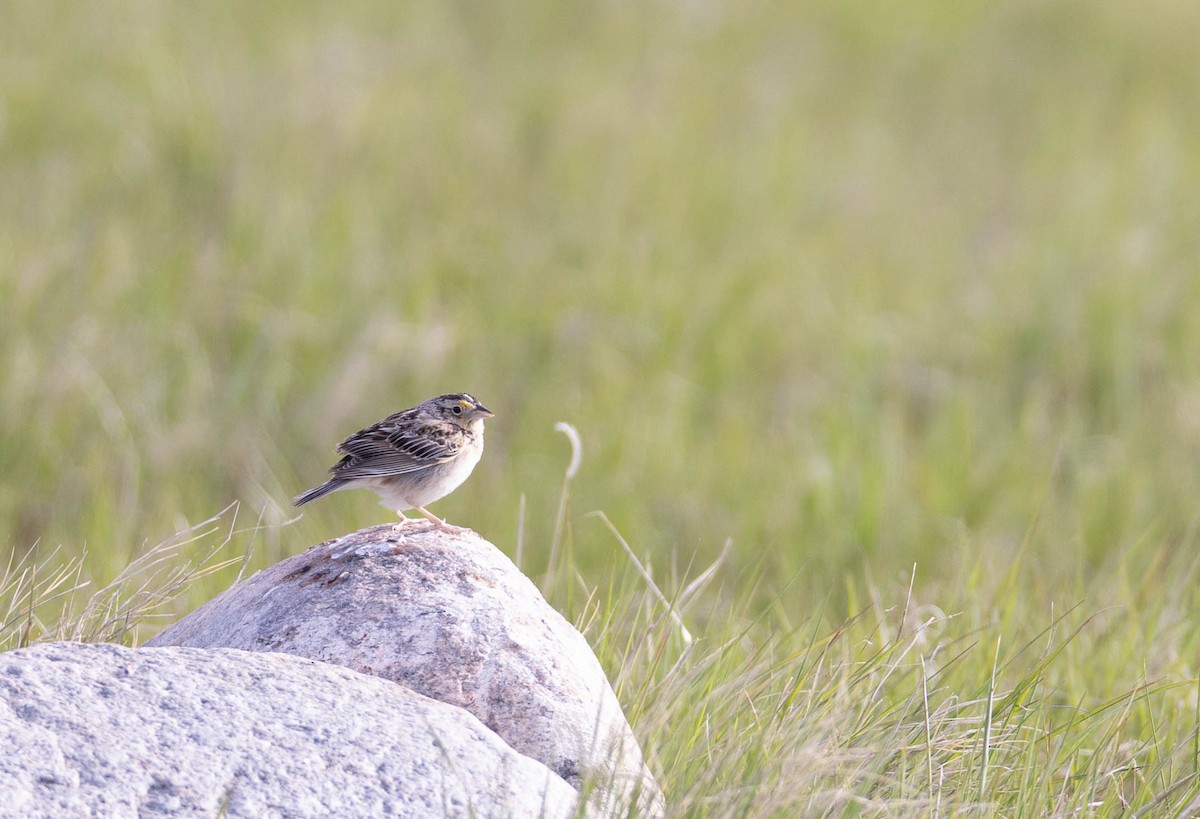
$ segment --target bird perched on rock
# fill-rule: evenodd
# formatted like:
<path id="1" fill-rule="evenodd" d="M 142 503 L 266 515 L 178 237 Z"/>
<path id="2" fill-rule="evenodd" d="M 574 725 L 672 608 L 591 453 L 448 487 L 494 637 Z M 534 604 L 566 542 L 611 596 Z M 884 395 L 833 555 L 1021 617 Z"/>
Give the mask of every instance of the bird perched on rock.
<path id="1" fill-rule="evenodd" d="M 344 456 L 329 470 L 332 476 L 327 482 L 296 497 L 292 502 L 297 507 L 340 489 L 366 487 L 378 493 L 384 506 L 399 514 L 401 526 L 411 521 L 403 512 L 413 508 L 444 531 L 461 532 L 461 528 L 452 526 L 428 511 L 425 506 L 449 494 L 465 481 L 481 458 L 484 444 L 484 419 L 495 415 L 470 394 L 455 393 L 435 397 L 393 415 L 352 435 L 337 447 Z"/>

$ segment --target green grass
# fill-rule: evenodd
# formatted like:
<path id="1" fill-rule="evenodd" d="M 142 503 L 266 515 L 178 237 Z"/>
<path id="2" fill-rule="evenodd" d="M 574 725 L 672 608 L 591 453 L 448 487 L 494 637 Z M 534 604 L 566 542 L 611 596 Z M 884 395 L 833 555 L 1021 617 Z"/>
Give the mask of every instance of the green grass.
<path id="1" fill-rule="evenodd" d="M 627 707 L 677 815 L 1187 815 L 1200 809 L 1200 534 L 1200 152 L 1200 78 L 1193 66 L 1200 12 L 1179 1 L 1014 3 L 567 4 L 18 4 L 0 31 L 0 477 L 0 642 L 79 637 L 135 642 L 250 572 L 319 541 L 388 517 L 371 496 L 337 495 L 295 516 L 288 499 L 319 480 L 345 434 L 436 392 L 468 389 L 496 411 L 484 460 L 468 484 L 434 508 L 514 554 L 551 600 L 586 630 Z M 562 420 L 581 431 L 585 455 L 560 526 L 556 524 L 568 446 L 552 427 Z M 654 585 L 632 564 L 613 528 L 645 566 Z"/>

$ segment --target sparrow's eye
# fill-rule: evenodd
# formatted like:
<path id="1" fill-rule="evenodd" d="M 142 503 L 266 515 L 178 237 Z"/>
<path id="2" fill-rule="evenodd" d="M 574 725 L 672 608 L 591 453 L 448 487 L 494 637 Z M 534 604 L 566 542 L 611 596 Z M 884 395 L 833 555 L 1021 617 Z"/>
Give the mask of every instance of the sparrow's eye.
<path id="1" fill-rule="evenodd" d="M 463 408 L 459 405 L 455 405 L 451 408 L 453 413 L 457 416 L 462 414 Z"/>

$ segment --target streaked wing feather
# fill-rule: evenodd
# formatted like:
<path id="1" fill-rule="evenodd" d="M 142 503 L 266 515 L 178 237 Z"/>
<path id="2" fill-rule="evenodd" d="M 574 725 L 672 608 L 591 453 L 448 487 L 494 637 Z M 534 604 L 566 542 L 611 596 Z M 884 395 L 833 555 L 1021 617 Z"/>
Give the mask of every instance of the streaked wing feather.
<path id="1" fill-rule="evenodd" d="M 330 470 L 336 478 L 347 479 L 390 476 L 416 473 L 434 466 L 439 462 L 418 462 L 403 454 L 394 452 L 363 460 L 352 459 L 348 456 Z"/>
<path id="2" fill-rule="evenodd" d="M 391 418 L 351 436 L 338 447 L 346 456 L 330 470 L 338 478 L 378 477 L 412 473 L 452 459 L 460 451 L 465 439 L 463 430 L 457 426 L 433 419 L 414 420 L 408 418 L 406 423 L 396 423 Z"/>
<path id="3" fill-rule="evenodd" d="M 461 435 L 452 440 L 436 440 L 418 437 L 406 436 L 389 439 L 394 448 L 409 455 L 415 460 L 433 462 L 443 462 L 454 457 L 461 447 Z"/>

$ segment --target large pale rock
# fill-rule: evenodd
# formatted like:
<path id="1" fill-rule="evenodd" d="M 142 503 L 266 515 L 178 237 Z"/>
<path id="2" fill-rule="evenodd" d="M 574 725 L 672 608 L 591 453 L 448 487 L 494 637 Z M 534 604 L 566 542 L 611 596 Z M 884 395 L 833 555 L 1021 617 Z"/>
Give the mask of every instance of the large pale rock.
<path id="1" fill-rule="evenodd" d="M 315 547 L 259 573 L 222 594 L 149 641 L 153 646 L 179 645 L 283 652 L 339 665 L 397 682 L 419 693 L 469 711 L 518 751 L 543 763 L 574 786 L 594 786 L 589 802 L 602 813 L 624 813 L 636 797 L 638 814 L 654 816 L 663 812 L 662 796 L 643 763 L 642 753 L 598 662 L 583 636 L 546 602 L 536 588 L 501 551 L 476 534 L 450 535 L 415 522 L 401 530 L 389 525 L 373 527 Z"/>
<path id="2" fill-rule="evenodd" d="M 44 644 L 0 655 L 0 817 L 112 816 L 357 817 L 572 816 L 579 797 L 575 790 L 541 764 L 512 750 L 468 713 L 377 678 L 283 654 L 177 648 L 131 650 L 116 645 Z"/>

